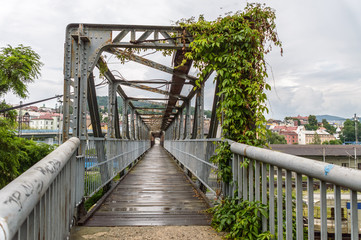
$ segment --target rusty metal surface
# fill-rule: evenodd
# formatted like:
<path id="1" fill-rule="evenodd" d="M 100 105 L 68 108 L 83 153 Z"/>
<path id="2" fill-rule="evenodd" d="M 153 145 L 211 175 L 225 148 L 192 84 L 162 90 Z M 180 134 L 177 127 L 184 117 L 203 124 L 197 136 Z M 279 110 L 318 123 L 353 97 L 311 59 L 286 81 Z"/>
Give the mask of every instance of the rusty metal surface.
<path id="1" fill-rule="evenodd" d="M 168 124 L 167 119 L 172 113 L 172 109 L 176 106 L 177 100 L 177 98 L 171 96 L 174 95 L 178 95 L 181 93 L 185 80 L 185 78 L 179 77 L 179 76 L 174 74 L 172 77 L 172 83 L 170 90 L 170 94 L 168 102 L 166 111 L 163 118 L 161 130 L 165 130 Z M 178 50 L 175 55 L 174 58 L 174 66 L 178 66 L 182 63 L 185 56 L 185 52 L 181 50 Z M 192 64 L 192 60 L 188 60 L 183 65 L 177 68 L 177 71 L 187 75 L 190 69 Z"/>
<path id="2" fill-rule="evenodd" d="M 85 226 L 137 226 L 160 225 L 210 225 L 210 219 L 208 215 L 202 212 L 208 208 L 207 204 L 197 193 L 197 192 L 187 180 L 183 172 L 178 168 L 176 164 L 165 151 L 161 146 L 155 145 L 144 157 L 138 164 L 125 178 L 105 201 L 100 208 L 85 224 Z"/>

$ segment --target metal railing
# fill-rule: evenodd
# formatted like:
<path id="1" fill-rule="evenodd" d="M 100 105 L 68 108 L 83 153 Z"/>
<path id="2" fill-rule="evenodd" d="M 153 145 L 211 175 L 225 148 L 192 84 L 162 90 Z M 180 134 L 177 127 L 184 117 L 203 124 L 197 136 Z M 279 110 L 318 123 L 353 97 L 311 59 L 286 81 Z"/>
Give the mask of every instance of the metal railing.
<path id="1" fill-rule="evenodd" d="M 222 139 L 188 139 L 190 140 L 166 141 L 165 140 L 164 144 L 165 149 L 169 152 L 183 165 L 205 186 L 215 195 L 218 188 L 216 171 L 218 167 L 210 162 L 210 158 L 215 154 L 215 149 L 216 147 L 215 142 L 220 142 Z"/>
<path id="2" fill-rule="evenodd" d="M 112 140 L 97 139 L 93 140 L 88 140 L 86 146 L 85 156 L 83 160 L 85 168 L 84 180 L 85 188 L 84 197 L 90 197 L 108 183 L 119 173 L 125 169 L 149 149 L 150 145 L 150 141 L 138 140 L 133 141 L 131 140 Z"/>
<path id="3" fill-rule="evenodd" d="M 77 162 L 76 155 L 80 141 L 76 138 L 71 138 L 2 189 L 0 191 L 0 239 L 65 239 L 69 233 L 73 218 L 74 209 L 81 200 L 80 195 L 75 193 L 84 187 L 76 179 L 77 174 L 83 167 Z"/>
<path id="4" fill-rule="evenodd" d="M 342 239 L 346 234 L 351 235 L 351 239 L 359 239 L 359 220 L 358 214 L 361 204 L 357 202 L 358 194 L 361 190 L 361 171 L 318 161 L 237 143 L 231 143 L 231 150 L 234 155 L 231 163 L 232 169 L 233 182 L 227 186 L 227 193 L 232 196 L 252 201 L 260 201 L 269 207 L 269 218 L 262 218 L 262 227 L 264 231 L 268 230 L 279 239 L 304 239 L 308 234 L 308 239 L 314 239 L 315 232 L 319 233 L 321 239 L 326 239 L 330 233 L 336 239 Z M 206 165 L 210 168 L 217 169 L 208 161 L 213 152 L 204 152 L 206 142 L 213 141 L 197 140 L 185 140 L 183 141 L 165 141 L 165 148 L 196 175 L 202 182 L 207 183 L 207 177 L 197 174 L 201 165 Z M 215 191 L 210 184 L 205 184 L 211 191 Z M 308 227 L 308 231 L 304 232 L 304 227 Z M 294 225 L 297 230 L 293 234 Z"/>

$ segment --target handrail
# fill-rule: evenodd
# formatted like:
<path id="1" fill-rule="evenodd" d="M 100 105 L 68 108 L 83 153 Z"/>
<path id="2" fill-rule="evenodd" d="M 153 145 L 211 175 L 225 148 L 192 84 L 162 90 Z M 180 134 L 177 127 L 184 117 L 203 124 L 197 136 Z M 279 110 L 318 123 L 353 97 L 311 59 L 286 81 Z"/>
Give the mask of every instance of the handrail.
<path id="1" fill-rule="evenodd" d="M 266 163 L 301 174 L 327 182 L 331 183 L 357 191 L 361 191 L 361 171 L 346 167 L 343 167 L 325 162 L 309 159 L 279 152 L 234 142 L 230 147 L 232 152 L 252 159 L 256 159 L 262 162 Z"/>
<path id="2" fill-rule="evenodd" d="M 55 196 L 51 194 L 56 194 L 54 190 L 49 194 L 48 190 L 56 179 L 58 183 L 62 183 L 57 178 L 63 169 L 71 160 L 75 160 L 75 153 L 80 143 L 79 139 L 73 137 L 56 149 L 2 189 L 0 191 L 0 239 L 10 240 L 14 237 L 22 226 L 23 222 L 26 221 L 30 214 L 41 215 L 36 217 L 49 216 L 53 218 L 51 211 L 53 211 L 48 204 L 52 204 L 49 199 Z M 74 196 L 67 196 L 68 191 L 62 194 L 59 194 L 58 198 L 63 198 L 63 200 L 53 199 L 56 202 L 68 204 L 74 203 Z M 34 210 L 41 200 L 43 205 L 34 214 Z M 33 225 L 36 225 L 40 228 L 46 228 L 34 220 Z M 34 228 L 30 230 L 35 237 L 37 231 L 42 231 Z M 64 222 L 65 227 L 69 226 L 70 222 Z M 72 206 L 65 206 L 65 209 L 71 209 Z M 72 177 L 69 171 L 67 175 L 68 178 Z M 58 212 L 63 218 L 65 213 Z M 65 216 L 68 221 L 73 217 Z M 69 181 L 69 180 L 62 176 L 62 180 Z M 46 200 L 42 201 L 45 194 L 47 196 Z M 69 190 L 73 194 L 76 190 Z M 70 185 L 72 182 L 65 182 L 65 183 Z M 72 199 L 73 201 L 68 202 L 68 199 Z M 29 236 L 29 231 L 25 234 Z M 53 206 L 57 208 L 62 206 Z M 69 168 L 70 171 L 74 170 Z M 55 238 L 61 238 L 57 236 Z M 60 225 L 61 223 L 56 223 Z"/>
<path id="3" fill-rule="evenodd" d="M 324 162 L 310 159 L 234 142 L 229 140 L 219 140 L 214 141 L 228 141 L 233 156 L 229 163 L 232 170 L 232 179 L 230 183 L 223 183 L 221 189 L 224 196 L 238 197 L 244 200 L 260 201 L 269 207 L 269 218 L 262 217 L 262 231 L 268 230 L 280 240 L 284 238 L 284 233 L 287 239 L 304 239 L 304 227 L 307 226 L 309 239 L 314 239 L 315 232 L 320 233 L 322 239 L 326 239 L 329 233 L 334 234 L 335 239 L 341 239 L 347 235 L 351 235 L 351 239 L 360 239 L 359 231 L 360 225 L 358 220 L 359 204 L 358 200 L 361 190 L 361 171 Z M 213 186 L 214 177 L 209 165 L 205 164 L 214 153 L 215 148 L 211 146 L 209 141 L 202 139 L 187 140 L 166 140 L 164 144 L 165 148 L 181 163 L 209 189 L 213 192 L 215 190 L 209 188 Z M 307 221 L 305 222 L 305 212 L 307 208 Z M 349 213 L 345 221 L 345 211 Z M 331 206 L 334 211 L 328 211 Z M 329 218 L 329 212 L 334 215 Z M 297 225 L 295 230 L 293 224 Z M 318 192 L 313 191 L 319 188 Z"/>

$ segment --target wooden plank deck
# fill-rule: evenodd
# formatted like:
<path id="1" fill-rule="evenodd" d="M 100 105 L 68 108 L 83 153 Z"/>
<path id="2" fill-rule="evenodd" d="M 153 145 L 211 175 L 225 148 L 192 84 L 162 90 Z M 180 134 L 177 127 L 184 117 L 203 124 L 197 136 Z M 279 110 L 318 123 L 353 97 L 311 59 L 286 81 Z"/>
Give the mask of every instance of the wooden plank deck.
<path id="1" fill-rule="evenodd" d="M 184 174 L 161 146 L 155 145 L 122 181 L 109 196 L 95 213 L 85 222 L 84 226 L 139 226 L 162 225 L 172 226 L 179 225 L 210 225 L 210 217 L 203 212 L 209 207 L 189 182 Z"/>

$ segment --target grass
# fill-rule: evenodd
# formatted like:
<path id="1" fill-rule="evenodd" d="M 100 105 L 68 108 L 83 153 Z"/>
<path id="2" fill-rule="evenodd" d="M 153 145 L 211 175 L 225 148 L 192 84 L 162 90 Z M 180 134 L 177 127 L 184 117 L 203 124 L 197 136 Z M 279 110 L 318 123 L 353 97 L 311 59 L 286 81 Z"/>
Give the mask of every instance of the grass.
<path id="1" fill-rule="evenodd" d="M 103 189 L 101 189 L 97 192 L 91 197 L 85 201 L 84 206 L 87 212 L 88 211 L 89 211 L 93 205 L 97 203 L 97 202 L 105 193 L 104 194 Z"/>

